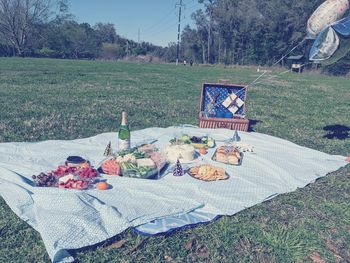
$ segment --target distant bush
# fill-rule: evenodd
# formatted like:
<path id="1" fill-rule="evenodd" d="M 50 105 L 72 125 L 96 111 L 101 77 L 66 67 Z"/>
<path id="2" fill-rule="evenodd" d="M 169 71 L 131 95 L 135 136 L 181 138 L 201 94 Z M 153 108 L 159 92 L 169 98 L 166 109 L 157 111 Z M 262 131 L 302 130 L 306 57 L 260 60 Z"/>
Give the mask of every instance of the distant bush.
<path id="1" fill-rule="evenodd" d="M 103 43 L 102 46 L 102 50 L 100 54 L 100 58 L 104 59 L 115 60 L 121 58 L 125 56 L 125 52 L 123 48 L 119 44 L 107 43 Z"/>
<path id="2" fill-rule="evenodd" d="M 152 55 L 140 55 L 136 56 L 127 56 L 123 58 L 123 61 L 133 62 L 154 63 L 162 63 L 164 62 L 160 57 Z"/>
<path id="3" fill-rule="evenodd" d="M 39 55 L 45 57 L 55 57 L 56 53 L 56 51 L 46 47 L 43 47 L 43 48 L 39 50 Z"/>
<path id="4" fill-rule="evenodd" d="M 14 53 L 13 48 L 12 48 L 8 45 L 7 45 L 0 43 L 0 56 L 10 56 L 14 55 Z"/>

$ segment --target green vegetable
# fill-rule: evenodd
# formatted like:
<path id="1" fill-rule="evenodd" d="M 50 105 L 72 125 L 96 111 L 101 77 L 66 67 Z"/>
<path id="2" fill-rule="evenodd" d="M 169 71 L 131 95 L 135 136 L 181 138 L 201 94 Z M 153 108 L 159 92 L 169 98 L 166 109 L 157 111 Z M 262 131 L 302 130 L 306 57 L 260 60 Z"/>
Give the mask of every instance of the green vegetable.
<path id="1" fill-rule="evenodd" d="M 117 156 L 119 156 L 123 157 L 128 154 L 132 154 L 137 159 L 147 158 L 148 156 L 147 154 L 143 152 L 139 152 L 137 149 L 133 148 L 131 149 L 120 151 L 117 153 Z"/>
<path id="2" fill-rule="evenodd" d="M 123 175 L 123 176 L 135 178 L 146 178 L 153 169 L 154 168 L 148 167 L 136 167 L 138 166 L 132 163 L 124 162 L 126 163 L 121 163 L 121 167 Z"/>
<path id="3" fill-rule="evenodd" d="M 208 138 L 207 145 L 210 149 L 211 148 L 215 147 L 215 140 L 211 138 Z"/>
<path id="4" fill-rule="evenodd" d="M 146 157 L 146 153 L 142 152 L 140 152 L 137 150 L 133 152 L 133 156 L 134 155 L 136 159 L 141 159 Z"/>
<path id="5" fill-rule="evenodd" d="M 179 140 L 185 143 L 190 143 L 191 141 L 190 142 L 190 137 L 187 135 L 182 135 Z"/>
<path id="6" fill-rule="evenodd" d="M 139 174 L 143 177 L 147 176 L 150 171 L 152 171 L 152 168 L 148 167 L 139 167 L 138 170 Z"/>
<path id="7" fill-rule="evenodd" d="M 130 149 L 126 149 L 128 150 L 123 150 L 118 152 L 117 155 L 118 156 L 124 157 L 124 156 L 128 154 L 133 153 L 134 150 Z"/>
<path id="8" fill-rule="evenodd" d="M 132 170 L 137 171 L 137 169 L 138 169 L 136 165 L 132 163 L 124 162 L 125 163 L 121 163 L 121 167 L 123 171 L 127 171 Z"/>

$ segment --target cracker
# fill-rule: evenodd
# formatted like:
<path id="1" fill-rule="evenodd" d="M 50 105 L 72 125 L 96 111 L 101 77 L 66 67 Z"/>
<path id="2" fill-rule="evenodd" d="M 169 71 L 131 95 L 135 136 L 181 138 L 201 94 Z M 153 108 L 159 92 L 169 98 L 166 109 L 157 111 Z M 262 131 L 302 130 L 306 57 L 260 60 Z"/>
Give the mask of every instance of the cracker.
<path id="1" fill-rule="evenodd" d="M 224 180 L 229 178 L 229 177 L 226 173 L 225 169 L 206 164 L 201 166 L 193 167 L 191 168 L 189 174 L 194 178 L 206 181 L 211 181 Z"/>

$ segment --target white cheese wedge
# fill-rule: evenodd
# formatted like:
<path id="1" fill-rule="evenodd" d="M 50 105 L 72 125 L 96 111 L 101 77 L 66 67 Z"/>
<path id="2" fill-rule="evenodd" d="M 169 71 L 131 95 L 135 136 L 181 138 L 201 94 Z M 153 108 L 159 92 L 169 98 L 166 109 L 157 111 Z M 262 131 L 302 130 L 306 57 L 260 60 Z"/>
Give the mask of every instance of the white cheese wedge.
<path id="1" fill-rule="evenodd" d="M 194 158 L 195 152 L 195 148 L 191 145 L 187 144 L 181 145 L 173 145 L 169 144 L 165 149 L 165 153 L 169 162 L 175 163 L 179 158 L 180 162 L 189 162 L 193 160 Z"/>

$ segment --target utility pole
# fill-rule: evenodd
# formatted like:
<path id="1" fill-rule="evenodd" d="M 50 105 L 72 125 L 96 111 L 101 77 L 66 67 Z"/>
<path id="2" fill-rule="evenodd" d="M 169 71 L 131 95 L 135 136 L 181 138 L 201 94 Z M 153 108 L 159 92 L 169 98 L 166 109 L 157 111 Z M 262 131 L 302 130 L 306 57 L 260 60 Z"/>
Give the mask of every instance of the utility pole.
<path id="1" fill-rule="evenodd" d="M 129 52 L 130 54 L 129 49 L 129 42 L 127 39 L 126 44 L 127 46 L 126 47 L 127 51 L 126 49 L 127 55 L 128 58 L 130 56 Z"/>
<path id="2" fill-rule="evenodd" d="M 138 28 L 138 45 L 140 45 L 140 28 Z"/>
<path id="3" fill-rule="evenodd" d="M 178 28 L 177 45 L 177 54 L 176 65 L 178 65 L 179 59 L 180 43 L 180 37 L 181 21 L 181 15 L 182 7 L 184 6 L 183 4 L 183 0 L 180 0 L 180 3 L 175 5 L 178 6 L 179 6 L 179 11 L 178 24 Z"/>

